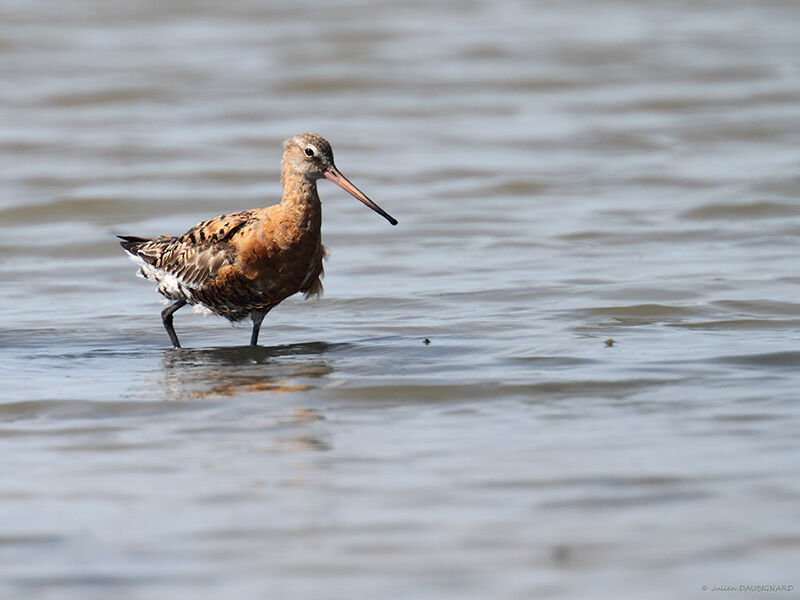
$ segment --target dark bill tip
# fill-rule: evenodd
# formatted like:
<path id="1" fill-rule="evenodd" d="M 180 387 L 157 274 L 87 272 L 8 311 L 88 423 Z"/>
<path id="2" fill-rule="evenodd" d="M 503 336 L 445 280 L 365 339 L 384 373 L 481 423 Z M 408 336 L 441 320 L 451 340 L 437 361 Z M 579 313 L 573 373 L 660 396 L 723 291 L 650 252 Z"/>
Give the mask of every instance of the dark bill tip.
<path id="1" fill-rule="evenodd" d="M 370 208 L 374 211 L 382 216 L 394 226 L 398 224 L 397 220 L 386 212 L 370 199 L 337 170 L 335 166 L 331 165 L 325 172 L 324 175 L 327 179 L 333 182 Z"/>

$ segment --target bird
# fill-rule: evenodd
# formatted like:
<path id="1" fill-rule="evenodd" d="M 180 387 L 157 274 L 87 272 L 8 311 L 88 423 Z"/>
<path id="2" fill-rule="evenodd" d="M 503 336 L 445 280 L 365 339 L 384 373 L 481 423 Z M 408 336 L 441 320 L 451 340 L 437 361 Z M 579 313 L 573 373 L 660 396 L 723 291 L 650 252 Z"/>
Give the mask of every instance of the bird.
<path id="1" fill-rule="evenodd" d="M 150 238 L 135 236 L 117 236 L 124 251 L 139 267 L 138 275 L 157 284 L 157 291 L 172 302 L 160 314 L 173 347 L 182 348 L 173 324 L 173 314 L 188 303 L 234 322 L 250 317 L 253 326 L 249 345 L 257 345 L 262 322 L 269 311 L 285 299 L 301 291 L 307 298 L 319 295 L 322 291 L 323 259 L 328 254 L 321 242 L 322 209 L 316 182 L 323 177 L 333 182 L 394 225 L 398 222 L 349 181 L 335 166 L 330 143 L 317 133 L 301 133 L 285 141 L 281 165 L 282 198 L 279 204 L 221 215 L 201 222 L 181 235 Z"/>

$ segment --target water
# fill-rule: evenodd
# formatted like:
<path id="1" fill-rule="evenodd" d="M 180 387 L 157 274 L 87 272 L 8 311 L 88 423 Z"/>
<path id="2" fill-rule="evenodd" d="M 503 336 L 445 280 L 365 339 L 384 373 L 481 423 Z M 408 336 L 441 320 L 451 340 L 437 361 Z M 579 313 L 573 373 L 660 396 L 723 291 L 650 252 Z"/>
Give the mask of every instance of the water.
<path id="1" fill-rule="evenodd" d="M 491 2 L 391 3 L 41 2 L 4 0 L 0 6 L 0 373 L 0 593 L 3 597 L 74 598 L 698 598 L 704 585 L 795 585 L 780 597 L 797 597 L 800 388 L 798 236 L 800 229 L 800 5 L 794 2 Z M 401 223 L 395 229 L 328 182 L 321 182 L 325 242 L 331 252 L 322 300 L 289 299 L 266 318 L 259 348 L 248 348 L 249 328 L 180 311 L 175 326 L 187 349 L 171 350 L 159 319 L 159 298 L 124 257 L 113 235 L 177 233 L 210 216 L 275 202 L 282 140 L 308 129 L 331 139 L 339 168 Z"/>

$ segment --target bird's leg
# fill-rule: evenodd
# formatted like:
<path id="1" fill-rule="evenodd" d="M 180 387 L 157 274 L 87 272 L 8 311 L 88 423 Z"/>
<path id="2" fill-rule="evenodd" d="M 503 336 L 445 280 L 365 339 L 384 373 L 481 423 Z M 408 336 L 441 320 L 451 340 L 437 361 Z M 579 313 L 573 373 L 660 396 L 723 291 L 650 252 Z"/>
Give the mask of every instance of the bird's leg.
<path id="1" fill-rule="evenodd" d="M 167 307 L 161 312 L 162 320 L 172 343 L 175 348 L 181 348 L 179 341 L 173 326 L 173 314 L 187 304 L 186 300 L 181 299 L 176 301 Z"/>
<path id="2" fill-rule="evenodd" d="M 250 343 L 251 346 L 255 346 L 257 345 L 260 329 L 261 324 L 264 318 L 269 311 L 269 309 L 264 310 L 255 310 L 251 312 L 251 317 L 253 324 L 253 326 Z"/>

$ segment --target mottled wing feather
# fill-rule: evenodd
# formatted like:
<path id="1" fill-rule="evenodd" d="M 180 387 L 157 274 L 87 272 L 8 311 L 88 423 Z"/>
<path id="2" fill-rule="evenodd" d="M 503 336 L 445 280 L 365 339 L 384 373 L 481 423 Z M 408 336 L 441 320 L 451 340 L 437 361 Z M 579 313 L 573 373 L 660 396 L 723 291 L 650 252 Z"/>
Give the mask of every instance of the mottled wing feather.
<path id="1" fill-rule="evenodd" d="M 152 264 L 157 268 L 175 277 L 181 285 L 194 289 L 201 289 L 206 282 L 215 278 L 220 268 L 225 265 L 232 264 L 235 260 L 235 252 L 233 248 L 227 245 L 217 244 L 208 244 L 188 245 L 180 243 L 179 238 L 174 242 L 168 245 Z"/>
<path id="2" fill-rule="evenodd" d="M 188 296 L 187 291 L 201 289 L 206 283 L 215 279 L 222 266 L 234 264 L 236 257 L 236 250 L 234 245 L 230 243 L 231 238 L 244 227 L 254 221 L 250 211 L 228 215 L 223 215 L 199 224 L 180 236 L 163 236 L 150 240 L 128 236 L 122 244 L 127 251 L 151 267 L 142 269 L 142 273 L 146 278 L 158 281 L 160 292 L 169 297 Z M 191 297 L 185 299 L 192 301 Z"/>

